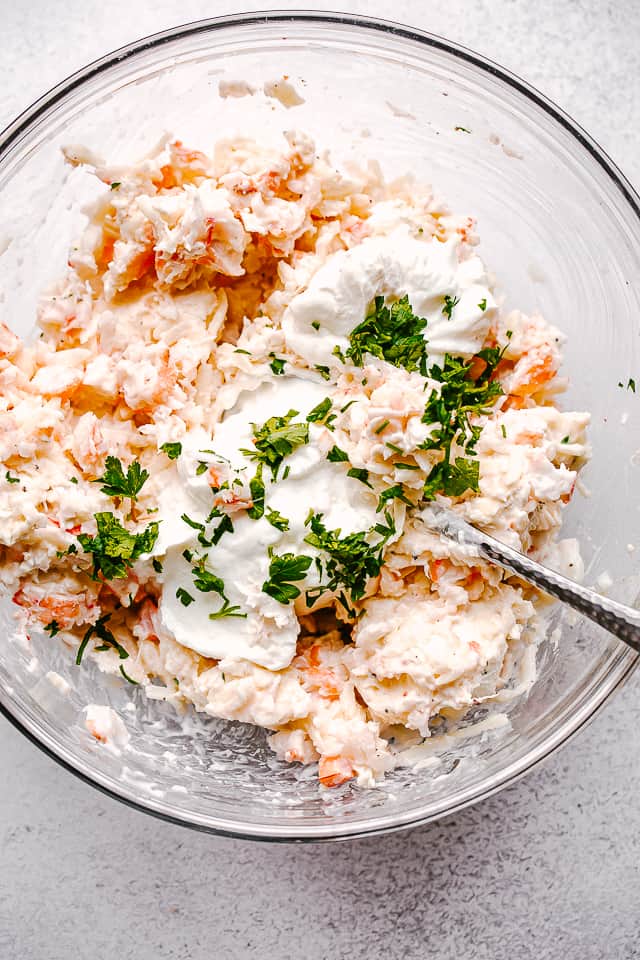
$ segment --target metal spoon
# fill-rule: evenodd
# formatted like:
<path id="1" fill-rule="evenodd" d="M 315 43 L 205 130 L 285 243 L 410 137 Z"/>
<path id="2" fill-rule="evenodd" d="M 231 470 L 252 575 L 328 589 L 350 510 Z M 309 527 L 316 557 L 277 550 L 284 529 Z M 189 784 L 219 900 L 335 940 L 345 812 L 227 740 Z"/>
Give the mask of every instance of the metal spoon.
<path id="1" fill-rule="evenodd" d="M 605 597 L 534 561 L 483 532 L 461 518 L 455 513 L 439 504 L 433 503 L 422 512 L 422 519 L 429 528 L 456 543 L 473 549 L 475 554 L 506 569 L 567 604 L 625 642 L 636 651 L 640 653 L 640 611 Z"/>

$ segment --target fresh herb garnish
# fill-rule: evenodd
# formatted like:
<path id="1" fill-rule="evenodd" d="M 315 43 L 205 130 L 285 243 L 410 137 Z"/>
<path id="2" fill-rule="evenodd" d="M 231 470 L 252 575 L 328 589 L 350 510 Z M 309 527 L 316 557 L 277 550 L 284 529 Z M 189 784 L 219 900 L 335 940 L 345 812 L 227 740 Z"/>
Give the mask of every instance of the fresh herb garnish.
<path id="1" fill-rule="evenodd" d="M 314 365 L 314 369 L 319 373 L 324 380 L 328 381 L 331 379 L 330 368 L 324 365 Z"/>
<path id="2" fill-rule="evenodd" d="M 349 337 L 350 345 L 346 353 L 356 367 L 364 366 L 364 355 L 368 354 L 410 371 L 418 370 L 426 375 L 426 342 L 422 332 L 428 320 L 417 317 L 413 312 L 407 295 L 387 307 L 382 296 L 377 296 L 364 321 L 353 330 Z"/>
<path id="3" fill-rule="evenodd" d="M 401 470 L 415 471 L 420 469 L 419 465 L 402 462 L 394 462 L 393 466 L 398 469 Z"/>
<path id="4" fill-rule="evenodd" d="M 352 405 L 357 402 L 359 402 L 355 399 L 348 401 L 344 406 L 340 408 L 340 412 L 341 414 L 347 411 L 351 405 Z"/>
<path id="5" fill-rule="evenodd" d="M 379 496 L 376 512 L 381 512 L 389 501 L 396 499 L 404 503 L 409 506 L 414 506 L 413 502 L 405 495 L 402 484 L 395 484 L 384 490 Z"/>
<path id="6" fill-rule="evenodd" d="M 484 312 L 486 310 L 487 306 L 487 302 L 486 298 L 482 298 L 484 299 L 478 303 L 478 306 L 480 310 Z"/>
<path id="7" fill-rule="evenodd" d="M 337 357 L 343 364 L 347 362 L 344 354 L 342 350 L 337 343 L 332 350 L 332 355 Z"/>
<path id="8" fill-rule="evenodd" d="M 251 352 L 247 350 L 241 348 L 237 348 L 233 351 L 236 353 L 244 355 L 252 356 Z"/>
<path id="9" fill-rule="evenodd" d="M 323 563 L 327 578 L 326 584 L 307 592 L 307 604 L 311 600 L 311 606 L 324 591 L 335 591 L 342 587 L 348 591 L 352 602 L 361 599 L 364 595 L 368 581 L 379 574 L 383 560 L 383 548 L 390 536 L 396 531 L 390 514 L 385 514 L 387 525 L 378 524 L 370 531 L 361 531 L 341 537 L 341 529 L 330 531 L 326 529 L 320 513 L 314 513 L 305 521 L 310 530 L 304 541 L 324 554 Z M 338 598 L 349 614 L 354 615 L 351 605 L 345 594 L 341 593 Z M 373 531 L 382 535 L 382 540 L 372 546 L 367 539 Z"/>
<path id="10" fill-rule="evenodd" d="M 397 445 L 391 442 L 385 442 L 385 446 L 394 452 L 400 454 L 404 454 L 403 449 Z"/>
<path id="11" fill-rule="evenodd" d="M 237 605 L 231 605 L 225 597 L 222 607 L 217 611 L 209 614 L 209 620 L 215 620 L 225 618 L 238 618 L 247 619 L 247 613 L 241 611 L 241 608 Z"/>
<path id="12" fill-rule="evenodd" d="M 76 477 L 71 477 L 70 480 L 71 483 L 78 484 L 78 478 Z"/>
<path id="13" fill-rule="evenodd" d="M 378 435 L 383 432 L 390 423 L 391 422 L 387 419 L 386 419 L 382 421 L 382 422 L 374 431 L 374 435 Z"/>
<path id="14" fill-rule="evenodd" d="M 459 297 L 453 297 L 453 298 L 449 295 L 445 295 L 442 310 L 442 314 L 450 320 L 452 317 L 452 312 L 456 305 L 460 302 Z"/>
<path id="15" fill-rule="evenodd" d="M 85 534 L 78 534 L 77 538 L 85 552 L 93 555 L 93 566 L 92 577 L 97 580 L 100 573 L 108 580 L 126 577 L 131 566 L 142 554 L 151 552 L 158 536 L 159 526 L 157 521 L 153 521 L 141 533 L 131 533 L 124 528 L 114 514 L 107 512 L 100 512 L 94 515 L 98 532 L 95 537 Z"/>
<path id="16" fill-rule="evenodd" d="M 286 553 L 282 555 L 271 554 L 269 570 L 269 579 L 263 583 L 262 590 L 282 604 L 286 604 L 300 596 L 301 591 L 294 585 L 294 581 L 299 581 L 304 579 L 312 562 L 312 558 L 304 555 L 297 556 L 292 553 Z"/>
<path id="17" fill-rule="evenodd" d="M 77 554 L 77 549 L 76 545 L 72 543 L 64 550 L 60 550 L 56 551 L 56 557 L 59 559 L 63 557 L 68 555 Z"/>
<path id="18" fill-rule="evenodd" d="M 121 186 L 121 182 L 120 182 L 115 181 L 110 184 L 110 189 L 112 190 L 116 190 Z"/>
<path id="19" fill-rule="evenodd" d="M 311 324 L 312 328 L 317 331 L 320 329 L 320 323 L 317 321 L 312 321 Z"/>
<path id="20" fill-rule="evenodd" d="M 629 378 L 627 385 L 627 389 L 632 391 L 634 394 L 636 391 L 636 386 L 635 381 L 633 378 Z"/>
<path id="21" fill-rule="evenodd" d="M 570 440 L 569 435 L 568 435 L 563 438 L 562 438 L 561 442 L 562 444 L 566 444 L 570 442 Z"/>
<path id="22" fill-rule="evenodd" d="M 347 475 L 349 477 L 358 480 L 373 490 L 373 487 L 369 480 L 369 470 L 362 468 L 356 468 L 354 467 L 348 470 Z"/>
<path id="23" fill-rule="evenodd" d="M 110 620 L 111 614 L 105 614 L 93 624 L 89 626 L 78 649 L 76 660 L 76 665 L 80 665 L 86 648 L 91 638 L 95 635 L 102 643 L 96 650 L 104 651 L 110 648 L 116 650 L 121 660 L 129 657 L 128 651 L 118 642 L 113 634 L 105 625 Z"/>
<path id="24" fill-rule="evenodd" d="M 211 545 L 216 546 L 224 533 L 233 533 L 234 529 L 232 521 L 228 514 L 222 513 L 220 521 L 214 530 L 211 535 Z M 217 510 L 214 514 L 217 515 Z M 210 517 L 212 519 L 211 514 Z"/>
<path id="25" fill-rule="evenodd" d="M 264 515 L 265 497 L 265 485 L 262 476 L 262 472 L 263 464 L 259 463 L 254 476 L 250 481 L 249 485 L 252 501 L 252 506 L 247 510 L 248 516 L 252 519 L 259 519 Z"/>
<path id="26" fill-rule="evenodd" d="M 53 637 L 60 632 L 60 626 L 54 618 L 50 623 L 46 624 L 43 628 L 45 632 L 49 633 L 50 637 Z"/>
<path id="27" fill-rule="evenodd" d="M 330 425 L 336 418 L 336 414 L 330 414 L 332 407 L 332 401 L 328 396 L 309 412 L 306 418 L 308 423 L 317 423 L 333 429 Z"/>
<path id="28" fill-rule="evenodd" d="M 470 416 L 487 413 L 490 406 L 502 393 L 501 385 L 490 378 L 505 352 L 496 347 L 483 349 L 470 361 L 445 355 L 442 366 L 435 364 L 429 369 L 429 377 L 440 384 L 439 390 L 433 389 L 429 396 L 422 419 L 423 423 L 439 425 L 420 446 L 420 450 L 441 450 L 444 458 L 434 466 L 426 480 L 423 493 L 424 499 L 431 500 L 439 491 L 449 496 L 459 496 L 467 490 L 478 492 L 479 472 L 477 462 L 458 457 L 453 464 L 450 460 L 454 443 L 473 457 L 481 428 L 470 423 Z M 471 373 L 478 370 L 478 360 L 484 361 L 479 372 Z"/>
<path id="29" fill-rule="evenodd" d="M 214 592 L 223 597 L 225 589 L 224 581 L 206 568 L 207 556 L 198 559 L 193 565 L 192 570 L 194 585 L 200 592 Z"/>
<path id="30" fill-rule="evenodd" d="M 334 444 L 327 454 L 326 459 L 331 462 L 348 462 L 349 458 L 347 453 Z"/>
<path id="31" fill-rule="evenodd" d="M 284 458 L 290 454 L 298 447 L 308 442 L 308 423 L 291 423 L 298 414 L 297 410 L 290 410 L 284 417 L 271 417 L 261 426 L 253 425 L 254 444 L 255 450 L 240 449 L 242 453 L 250 459 L 270 468 L 273 480 L 277 479 L 277 472 Z"/>
<path id="32" fill-rule="evenodd" d="M 9 484 L 18 484 L 21 480 L 17 477 L 15 477 L 11 476 L 9 471 L 7 470 L 5 474 L 5 478 Z"/>
<path id="33" fill-rule="evenodd" d="M 453 131 L 464 132 L 470 134 L 471 132 L 470 130 L 462 126 L 455 126 Z"/>
<path id="34" fill-rule="evenodd" d="M 170 460 L 175 460 L 182 454 L 182 442 L 167 442 L 161 445 L 160 450 L 165 453 Z"/>
<path id="35" fill-rule="evenodd" d="M 187 592 L 184 588 L 180 587 L 176 591 L 176 598 L 180 600 L 183 606 L 187 607 L 194 602 L 194 597 Z"/>
<path id="36" fill-rule="evenodd" d="M 103 484 L 100 491 L 111 497 L 130 499 L 132 502 L 137 500 L 137 496 L 149 476 L 148 470 L 142 468 L 138 461 L 133 461 L 129 466 L 125 475 L 120 459 L 113 456 L 107 456 L 105 463 L 105 471 L 103 476 L 92 482 Z"/>
<path id="37" fill-rule="evenodd" d="M 272 526 L 281 531 L 287 531 L 289 528 L 289 520 L 277 511 L 269 508 L 266 513 L 266 519 Z"/>
<path id="38" fill-rule="evenodd" d="M 209 464 L 203 461 L 199 461 L 195 472 L 196 476 L 200 476 L 206 472 L 209 468 Z"/>
<path id="39" fill-rule="evenodd" d="M 163 566 L 161 562 L 158 558 L 152 558 L 152 564 L 153 568 L 156 573 L 163 573 Z"/>
<path id="40" fill-rule="evenodd" d="M 507 439 L 507 433 L 506 428 L 504 424 L 501 424 L 501 430 L 503 438 Z"/>
<path id="41" fill-rule="evenodd" d="M 284 374 L 284 368 L 287 361 L 281 358 L 277 358 L 273 352 L 268 355 L 272 358 L 272 362 L 269 365 L 274 375 L 279 376 Z"/>
<path id="42" fill-rule="evenodd" d="M 132 679 L 126 672 L 121 663 L 119 666 L 119 670 L 122 675 L 130 684 L 135 685 L 139 685 L 139 682 Z"/>

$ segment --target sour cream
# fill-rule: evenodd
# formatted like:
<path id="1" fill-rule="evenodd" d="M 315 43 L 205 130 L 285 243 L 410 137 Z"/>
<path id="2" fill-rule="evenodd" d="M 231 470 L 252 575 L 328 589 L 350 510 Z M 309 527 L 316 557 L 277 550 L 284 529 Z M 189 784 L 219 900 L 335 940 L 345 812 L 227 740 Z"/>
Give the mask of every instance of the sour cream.
<path id="1" fill-rule="evenodd" d="M 306 289 L 293 298 L 283 317 L 282 327 L 287 345 L 311 365 L 335 365 L 334 351 L 336 344 L 344 353 L 349 347 L 349 334 L 363 321 L 374 298 L 379 295 L 396 301 L 406 294 L 415 314 L 428 320 L 424 331 L 430 359 L 438 362 L 446 352 L 469 358 L 480 349 L 487 335 L 496 304 L 489 287 L 485 267 L 477 256 L 458 261 L 459 242 L 453 238 L 445 243 L 434 240 L 418 240 L 405 229 L 399 228 L 389 235 L 371 237 L 351 249 L 334 254 L 312 277 Z M 456 301 L 450 317 L 442 313 L 445 295 Z"/>
<path id="2" fill-rule="evenodd" d="M 216 660 L 247 660 L 272 670 L 284 669 L 294 656 L 299 626 L 293 603 L 283 604 L 263 591 L 263 585 L 269 578 L 270 550 L 278 555 L 289 553 L 315 558 L 318 552 L 304 541 L 310 530 L 305 522 L 311 510 L 321 514 L 327 530 L 341 529 L 341 536 L 368 530 L 381 519 L 376 513 L 377 497 L 360 481 L 347 475 L 350 463 L 327 461 L 326 453 L 333 443 L 332 434 L 324 427 L 309 423 L 309 441 L 284 459 L 275 483 L 266 468 L 263 473 L 266 490 L 266 512 L 277 511 L 288 520 L 288 529 L 280 530 L 264 517 L 254 520 L 243 510 L 230 514 L 234 531 L 224 533 L 216 545 L 206 549 L 198 540 L 198 532 L 181 518 L 185 515 L 196 523 L 204 524 L 214 501 L 206 472 L 196 475 L 197 462 L 223 464 L 246 486 L 255 472 L 255 466 L 243 451 L 253 449 L 253 424 L 261 425 L 269 418 L 297 410 L 296 422 L 304 422 L 308 413 L 328 396 L 327 383 L 283 376 L 242 393 L 208 442 L 198 435 L 197 446 L 183 449 L 177 481 L 161 497 L 159 514 L 161 534 L 154 552 L 163 556 L 163 590 L 159 609 L 163 625 L 179 643 Z M 194 559 L 207 553 L 207 569 L 223 581 L 228 604 L 240 615 L 210 619 L 224 606 L 220 595 L 195 588 L 187 551 Z M 304 579 L 294 584 L 302 591 L 322 582 L 316 563 L 312 563 Z M 185 605 L 185 590 L 191 599 Z"/>

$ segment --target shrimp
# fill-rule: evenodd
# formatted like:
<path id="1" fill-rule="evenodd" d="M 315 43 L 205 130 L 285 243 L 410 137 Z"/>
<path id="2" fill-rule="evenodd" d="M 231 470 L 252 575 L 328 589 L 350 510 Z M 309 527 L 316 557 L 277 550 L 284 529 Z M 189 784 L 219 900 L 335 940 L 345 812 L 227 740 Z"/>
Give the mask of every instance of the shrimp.
<path id="1" fill-rule="evenodd" d="M 356 772 L 350 760 L 346 757 L 336 756 L 328 757 L 324 756 L 319 759 L 318 770 L 319 782 L 324 786 L 330 788 L 339 786 L 352 779 L 356 776 Z"/>
<path id="2" fill-rule="evenodd" d="M 26 608 L 30 617 L 43 625 L 48 625 L 54 620 L 60 628 L 66 629 L 86 619 L 86 595 L 72 595 L 60 593 L 54 593 L 41 597 L 36 596 L 34 592 L 25 587 L 17 590 L 12 599 L 18 606 Z"/>

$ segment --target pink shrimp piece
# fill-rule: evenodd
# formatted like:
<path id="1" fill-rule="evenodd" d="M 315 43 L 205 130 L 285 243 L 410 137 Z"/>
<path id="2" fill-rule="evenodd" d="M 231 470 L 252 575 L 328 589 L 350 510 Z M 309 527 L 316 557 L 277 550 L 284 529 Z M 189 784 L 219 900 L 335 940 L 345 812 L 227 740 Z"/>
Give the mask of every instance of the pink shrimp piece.
<path id="1" fill-rule="evenodd" d="M 13 602 L 22 607 L 26 608 L 31 616 L 39 622 L 46 625 L 55 620 L 60 628 L 67 628 L 73 625 L 79 618 L 84 604 L 87 600 L 85 596 L 72 596 L 58 593 L 54 593 L 44 597 L 39 598 L 30 593 L 29 588 L 20 588 L 13 596 Z"/>
<path id="2" fill-rule="evenodd" d="M 351 762 L 348 758 L 338 756 L 328 757 L 322 756 L 319 761 L 318 768 L 319 781 L 323 786 L 331 788 L 339 786 L 347 782 L 355 777 L 356 772 Z"/>

